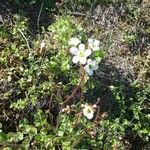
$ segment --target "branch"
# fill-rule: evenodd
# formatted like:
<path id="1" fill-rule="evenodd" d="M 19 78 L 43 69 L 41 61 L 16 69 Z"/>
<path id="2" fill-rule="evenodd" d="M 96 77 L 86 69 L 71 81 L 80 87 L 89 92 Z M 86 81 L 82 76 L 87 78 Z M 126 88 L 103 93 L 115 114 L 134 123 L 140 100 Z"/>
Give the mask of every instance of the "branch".
<path id="1" fill-rule="evenodd" d="M 62 103 L 61 104 L 62 106 L 66 103 L 74 96 L 81 86 L 84 79 L 85 73 L 83 73 L 83 74 L 80 81 L 79 85 L 75 88 L 70 96 Z"/>

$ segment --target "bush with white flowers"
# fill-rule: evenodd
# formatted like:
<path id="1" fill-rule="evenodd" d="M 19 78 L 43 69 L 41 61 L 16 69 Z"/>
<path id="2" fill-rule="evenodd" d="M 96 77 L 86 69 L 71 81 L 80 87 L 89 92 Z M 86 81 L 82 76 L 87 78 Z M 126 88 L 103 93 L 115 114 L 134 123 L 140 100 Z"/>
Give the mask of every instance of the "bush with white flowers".
<path id="1" fill-rule="evenodd" d="M 68 42 L 71 47 L 70 48 L 70 53 L 73 55 L 72 62 L 76 64 L 82 65 L 84 69 L 88 75 L 92 76 L 94 71 L 96 71 L 98 68 L 98 63 L 100 63 L 96 60 L 101 60 L 98 57 L 96 58 L 93 57 L 93 54 L 96 54 L 96 51 L 100 51 L 100 41 L 96 39 L 90 38 L 88 40 L 87 44 L 82 43 L 81 40 L 75 37 L 72 38 L 68 41 L 70 42 Z"/>

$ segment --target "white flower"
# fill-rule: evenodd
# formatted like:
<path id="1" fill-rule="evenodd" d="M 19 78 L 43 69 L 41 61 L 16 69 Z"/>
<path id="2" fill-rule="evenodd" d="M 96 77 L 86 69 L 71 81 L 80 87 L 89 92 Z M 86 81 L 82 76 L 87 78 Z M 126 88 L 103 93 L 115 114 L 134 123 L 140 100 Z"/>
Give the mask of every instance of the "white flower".
<path id="1" fill-rule="evenodd" d="M 91 76 L 93 75 L 93 71 L 97 70 L 98 69 L 98 65 L 95 59 L 93 62 L 91 59 L 88 59 L 87 62 L 87 64 L 84 68 L 87 73 Z"/>
<path id="2" fill-rule="evenodd" d="M 40 45 L 40 47 L 42 50 L 45 46 L 45 42 L 43 40 Z"/>
<path id="3" fill-rule="evenodd" d="M 83 111 L 83 115 L 89 119 L 92 119 L 94 115 L 94 111 L 92 107 L 92 106 L 86 104 L 84 107 Z"/>
<path id="4" fill-rule="evenodd" d="M 100 41 L 95 39 L 90 38 L 89 40 L 88 38 L 88 44 L 90 48 L 94 51 L 96 51 L 100 49 L 99 47 L 100 43 Z"/>
<path id="5" fill-rule="evenodd" d="M 79 44 L 78 48 L 76 47 L 72 47 L 70 48 L 70 52 L 74 55 L 76 56 L 74 56 L 72 61 L 74 62 L 72 63 L 78 63 L 79 62 L 81 64 L 86 64 L 87 58 L 90 54 L 91 56 L 91 50 L 89 49 L 85 49 L 85 45 L 81 43 L 82 44 Z"/>
<path id="6" fill-rule="evenodd" d="M 69 45 L 77 46 L 80 42 L 81 43 L 80 39 L 79 39 L 75 37 L 71 38 L 69 41 Z"/>

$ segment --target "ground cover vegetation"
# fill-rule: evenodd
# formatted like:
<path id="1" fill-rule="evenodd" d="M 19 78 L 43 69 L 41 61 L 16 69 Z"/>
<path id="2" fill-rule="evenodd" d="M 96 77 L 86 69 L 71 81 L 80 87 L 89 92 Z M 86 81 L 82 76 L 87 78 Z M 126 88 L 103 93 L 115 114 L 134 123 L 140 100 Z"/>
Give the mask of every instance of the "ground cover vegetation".
<path id="1" fill-rule="evenodd" d="M 149 139 L 150 135 L 150 77 L 150 7 L 149 0 L 1 0 L 0 3 L 0 149 L 7 150 L 24 150 L 29 149 L 46 150 L 68 150 L 77 149 L 100 150 L 146 150 L 150 149 Z"/>

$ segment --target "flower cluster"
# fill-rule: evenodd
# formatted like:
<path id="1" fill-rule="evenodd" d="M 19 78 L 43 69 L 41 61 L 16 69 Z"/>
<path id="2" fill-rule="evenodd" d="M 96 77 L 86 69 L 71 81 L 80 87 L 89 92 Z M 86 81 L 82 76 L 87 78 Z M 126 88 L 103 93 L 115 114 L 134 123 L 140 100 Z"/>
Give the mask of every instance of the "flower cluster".
<path id="1" fill-rule="evenodd" d="M 90 59 L 89 56 L 91 56 L 93 52 L 100 50 L 99 45 L 100 45 L 100 41 L 95 39 L 90 38 L 89 40 L 88 38 L 88 44 L 86 45 L 81 42 L 81 40 L 75 37 L 74 37 L 69 40 L 69 45 L 71 45 L 70 52 L 73 56 L 73 60 L 72 58 L 73 63 L 77 64 L 78 63 L 84 66 L 84 70 L 91 76 L 92 76 L 94 71 L 98 69 L 98 62 L 95 60 Z"/>

